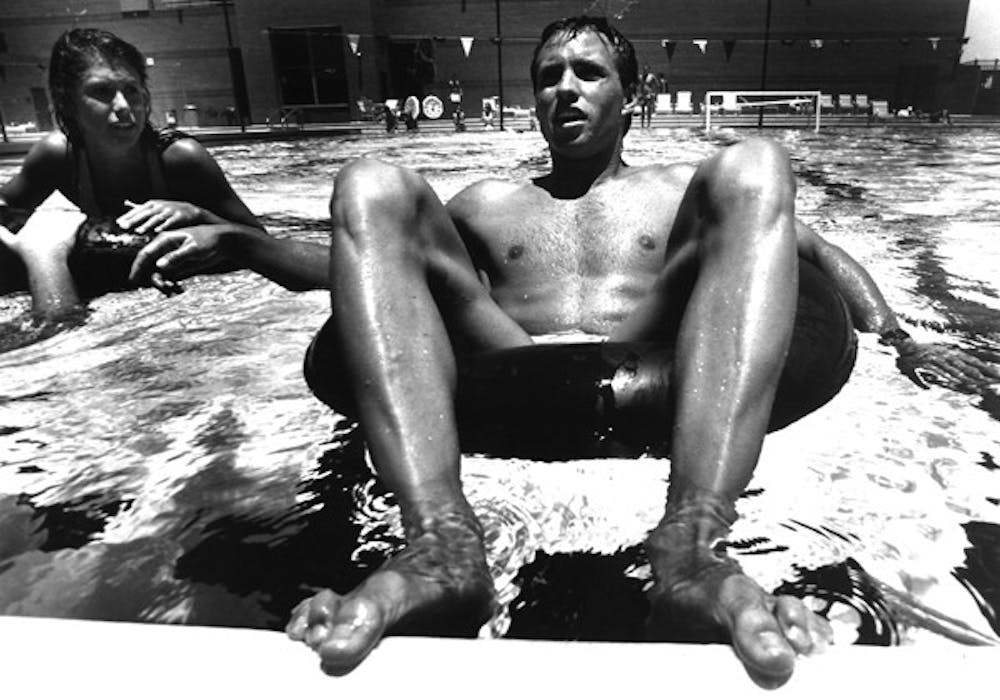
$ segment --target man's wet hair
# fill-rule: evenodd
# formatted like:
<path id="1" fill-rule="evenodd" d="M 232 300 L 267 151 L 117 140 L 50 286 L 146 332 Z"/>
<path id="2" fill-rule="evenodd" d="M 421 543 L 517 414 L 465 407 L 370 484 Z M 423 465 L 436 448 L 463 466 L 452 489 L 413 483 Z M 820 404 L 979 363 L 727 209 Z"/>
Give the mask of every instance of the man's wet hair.
<path id="1" fill-rule="evenodd" d="M 531 65 L 531 77 L 533 89 L 537 89 L 537 72 L 539 57 L 542 49 L 554 36 L 565 34 L 568 39 L 585 32 L 592 32 L 604 38 L 610 47 L 614 56 L 615 63 L 625 95 L 629 100 L 635 96 L 639 81 L 639 71 L 634 47 L 626 37 L 603 17 L 581 15 L 556 20 L 544 28 L 533 54 Z"/>
<path id="2" fill-rule="evenodd" d="M 82 137 L 75 120 L 75 99 L 77 87 L 88 69 L 97 61 L 103 61 L 111 65 L 125 65 L 137 74 L 148 102 L 149 98 L 145 57 L 136 47 L 117 36 L 104 30 L 92 28 L 76 28 L 65 32 L 54 42 L 49 64 L 49 87 L 57 124 L 73 145 L 82 146 Z M 146 130 L 151 129 L 148 112 Z"/>

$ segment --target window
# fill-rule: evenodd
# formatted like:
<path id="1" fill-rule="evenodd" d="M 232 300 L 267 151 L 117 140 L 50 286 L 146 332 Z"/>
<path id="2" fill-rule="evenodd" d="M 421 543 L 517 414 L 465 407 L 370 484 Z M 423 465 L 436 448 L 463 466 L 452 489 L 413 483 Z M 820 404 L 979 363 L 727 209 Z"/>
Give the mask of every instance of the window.
<path id="1" fill-rule="evenodd" d="M 149 16 L 151 7 L 151 0 L 120 0 L 120 4 L 122 16 L 126 18 L 143 17 Z"/>
<path id="2" fill-rule="evenodd" d="M 278 80 L 282 103 L 286 105 L 325 105 L 348 103 L 348 86 L 344 63 L 345 39 L 339 27 L 300 29 L 270 29 L 270 36 L 273 59 Z"/>

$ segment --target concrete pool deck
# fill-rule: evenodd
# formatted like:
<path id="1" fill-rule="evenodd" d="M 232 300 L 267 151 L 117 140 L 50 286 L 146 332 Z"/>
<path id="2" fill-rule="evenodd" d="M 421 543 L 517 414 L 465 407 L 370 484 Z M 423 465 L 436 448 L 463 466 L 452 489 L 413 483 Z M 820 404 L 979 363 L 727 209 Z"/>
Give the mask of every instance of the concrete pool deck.
<path id="1" fill-rule="evenodd" d="M 662 643 L 551 642 L 519 640 L 469 640 L 417 637 L 386 638 L 356 670 L 344 677 L 328 677 L 320 671 L 317 657 L 301 644 L 292 643 L 282 633 L 262 630 L 0 616 L 0 656 L 4 661 L 4 687 L 46 697 L 71 697 L 78 700 L 132 696 L 177 700 L 181 698 L 382 697 L 432 698 L 436 700 L 534 697 L 579 698 L 647 697 L 654 689 L 669 697 L 724 698 L 802 698 L 977 697 L 994 684 L 998 648 L 972 648 L 952 644 L 887 648 L 854 646 L 834 647 L 817 656 L 799 659 L 793 678 L 782 688 L 768 692 L 751 683 L 729 646 Z"/>

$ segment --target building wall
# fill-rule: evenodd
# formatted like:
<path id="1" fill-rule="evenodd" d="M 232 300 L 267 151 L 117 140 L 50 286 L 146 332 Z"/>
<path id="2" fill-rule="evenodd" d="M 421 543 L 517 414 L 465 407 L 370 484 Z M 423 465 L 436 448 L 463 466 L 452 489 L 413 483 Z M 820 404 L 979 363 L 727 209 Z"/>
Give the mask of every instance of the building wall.
<path id="1" fill-rule="evenodd" d="M 63 31 L 75 27 L 97 27 L 111 31 L 139 47 L 154 62 L 149 71 L 155 122 L 163 124 L 167 110 L 175 110 L 181 122 L 197 118 L 202 123 L 224 123 L 230 118 L 226 111 L 234 106 L 226 49 L 227 38 L 220 6 L 204 3 L 195 6 L 175 5 L 166 0 L 4 0 L 0 5 L 0 28 L 7 50 L 0 53 L 0 65 L 4 66 L 5 79 L 0 81 L 0 107 L 7 123 L 38 121 L 40 116 L 33 103 L 31 91 L 46 88 L 49 56 L 53 42 Z M 185 105 L 197 105 L 197 117 L 194 110 L 185 110 Z M 234 42 L 239 42 L 234 23 Z"/>
<path id="2" fill-rule="evenodd" d="M 974 61 L 962 66 L 969 88 L 967 92 L 971 106 L 970 112 L 974 114 L 993 115 L 1000 115 L 1000 58 L 992 61 Z"/>
<path id="3" fill-rule="evenodd" d="M 447 82 L 453 75 L 463 82 L 467 113 L 478 115 L 480 98 L 498 94 L 501 70 L 505 104 L 528 107 L 534 102 L 527 68 L 539 31 L 549 20 L 591 8 L 612 15 L 628 5 L 627 12 L 616 23 L 634 42 L 641 62 L 666 75 L 671 91 L 690 90 L 697 104 L 707 90 L 761 88 L 767 0 L 605 0 L 234 0 L 231 12 L 233 41 L 243 55 L 250 114 L 256 123 L 276 118 L 283 105 L 270 35 L 274 29 L 322 28 L 339 53 L 347 87 L 347 101 L 311 114 L 326 119 L 358 117 L 358 99 L 399 98 L 416 91 L 447 95 Z M 927 110 L 945 107 L 958 111 L 973 99 L 964 93 L 958 67 L 969 0 L 772 0 L 766 88 L 858 94 Z M 156 62 L 150 70 L 156 120 L 162 123 L 168 109 L 194 120 L 194 104 L 200 123 L 224 123 L 236 102 L 227 54 L 226 31 L 219 3 L 184 0 L 4 0 L 0 5 L 0 66 L 0 108 L 8 122 L 36 120 L 35 98 L 45 85 L 49 49 L 60 32 L 72 26 L 102 26 L 136 44 Z M 406 69 L 415 43 L 422 39 L 435 55 L 433 76 L 423 71 L 424 82 L 416 85 Z M 352 54 L 344 35 L 360 34 L 360 58 Z M 459 36 L 471 36 L 475 39 L 468 59 L 463 54 Z M 500 6 L 501 60 L 494 42 Z M 700 37 L 709 41 L 704 55 L 691 42 Z M 809 39 L 824 39 L 823 49 L 810 48 Z M 663 47 L 663 40 L 675 41 L 672 57 Z M 723 41 L 735 42 L 727 58 Z M 927 38 L 940 37 L 936 51 Z"/>
<path id="4" fill-rule="evenodd" d="M 903 106 L 911 103 L 929 111 L 952 100 L 953 76 L 960 54 L 969 0 L 772 0 L 766 88 L 785 90 L 820 90 L 834 94 L 859 92 Z M 672 91 L 690 90 L 698 103 L 706 90 L 761 88 L 767 0 L 659 0 L 633 3 L 616 24 L 635 44 L 640 63 L 666 75 Z M 376 24 L 387 35 L 422 34 L 440 36 L 438 82 L 430 88 L 442 95 L 451 72 L 457 73 L 472 100 L 498 91 L 496 47 L 488 39 L 496 34 L 495 0 L 377 0 Z M 527 67 L 538 33 L 547 22 L 594 5 L 616 12 L 628 3 L 620 2 L 589 3 L 563 0 L 504 0 L 500 1 L 505 103 L 531 105 L 532 97 Z M 471 56 L 465 60 L 456 36 L 463 34 L 476 35 Z M 699 37 L 710 40 L 704 55 L 691 41 Z M 675 41 L 672 58 L 662 46 L 663 39 Z M 823 49 L 811 48 L 809 39 L 823 38 Z M 723 41 L 734 41 L 731 56 L 727 57 Z M 916 72 L 929 77 L 913 85 Z M 936 50 L 927 37 L 940 37 Z"/>

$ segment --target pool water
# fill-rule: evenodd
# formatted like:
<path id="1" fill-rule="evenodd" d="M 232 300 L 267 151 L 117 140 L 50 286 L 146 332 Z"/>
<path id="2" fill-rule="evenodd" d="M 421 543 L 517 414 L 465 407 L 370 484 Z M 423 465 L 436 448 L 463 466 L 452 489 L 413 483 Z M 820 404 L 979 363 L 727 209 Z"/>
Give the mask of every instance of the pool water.
<path id="1" fill-rule="evenodd" d="M 169 300 L 148 289 L 96 299 L 86 322 L 48 337 L 35 337 L 24 323 L 25 295 L 0 297 L 6 352 L 0 353 L 0 614 L 280 628 L 297 601 L 320 587 L 351 588 L 402 544 L 394 500 L 372 477 L 352 428 L 311 397 L 300 374 L 303 350 L 328 313 L 326 293 L 291 294 L 247 272 L 190 280 L 185 293 Z M 744 498 L 730 544 L 743 567 L 766 587 L 805 595 L 837 623 L 838 641 L 882 644 L 926 644 L 993 639 L 1000 631 L 1000 395 L 966 396 L 935 388 L 921 391 L 895 370 L 893 354 L 863 335 L 854 376 L 832 403 L 766 440 L 758 470 Z M 767 132 L 787 145 L 799 178 L 799 215 L 866 265 L 917 340 L 953 342 L 984 358 L 1000 362 L 1000 245 L 1000 134 L 984 129 L 873 129 Z M 550 463 L 468 456 L 463 481 L 488 531 L 490 559 L 505 607 L 482 634 L 555 639 L 641 639 L 649 572 L 639 544 L 662 512 L 670 463 L 655 458 Z M 488 176 L 530 177 L 546 168 L 546 151 L 539 135 L 492 132 L 249 143 L 212 148 L 235 188 L 275 234 L 326 240 L 327 200 L 335 170 L 355 156 L 370 155 L 419 170 L 445 200 L 469 183 Z M 633 129 L 625 141 L 627 162 L 696 161 L 748 132 Z M 0 181 L 11 177 L 17 164 L 0 164 Z M 55 197 L 46 207 L 66 207 Z"/>

